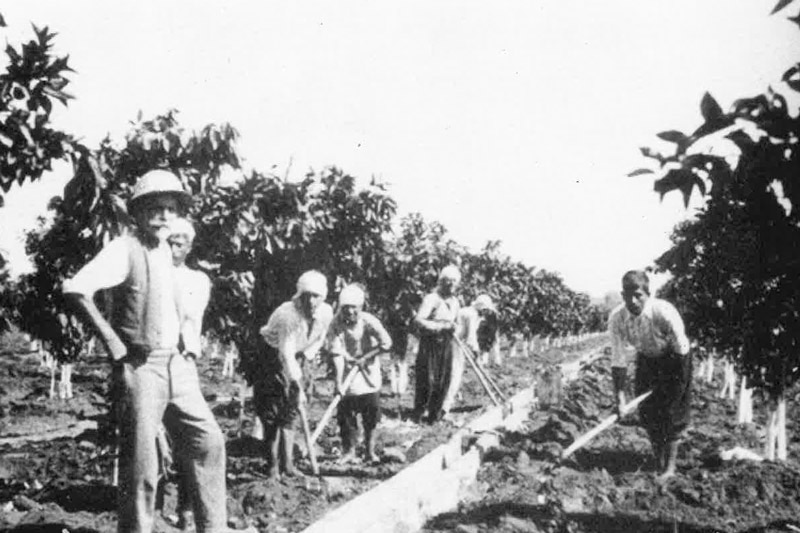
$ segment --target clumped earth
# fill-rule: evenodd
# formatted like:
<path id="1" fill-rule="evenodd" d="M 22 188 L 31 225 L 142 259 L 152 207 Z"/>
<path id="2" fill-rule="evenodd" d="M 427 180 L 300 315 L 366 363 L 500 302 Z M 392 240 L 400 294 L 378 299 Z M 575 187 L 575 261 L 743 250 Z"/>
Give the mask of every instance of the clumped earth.
<path id="1" fill-rule="evenodd" d="M 48 399 L 49 371 L 40 367 L 37 355 L 19 350 L 0 353 L 0 532 L 103 532 L 116 530 L 115 491 L 112 481 L 114 439 L 108 412 L 109 366 L 101 356 L 87 358 L 75 364 L 73 400 Z M 387 385 L 382 393 L 384 419 L 379 431 L 379 452 L 384 455 L 381 465 L 336 465 L 340 444 L 337 425 L 333 419 L 317 444 L 322 480 L 309 476 L 278 481 L 266 480 L 261 442 L 252 437 L 253 413 L 249 400 L 243 414 L 238 399 L 242 378 L 221 378 L 221 360 L 201 359 L 200 368 L 203 391 L 227 437 L 228 459 L 227 469 L 229 518 L 233 526 L 255 525 L 262 532 L 299 531 L 339 505 L 363 493 L 446 441 L 467 420 L 476 416 L 489 401 L 469 368 L 465 371 L 462 398 L 454 412 L 455 421 L 442 421 L 432 426 L 417 426 L 398 417 L 399 412 L 408 415 L 413 397 L 413 370 L 410 390 L 399 400 L 391 395 Z M 543 369 L 544 361 L 577 357 L 588 349 L 600 350 L 598 340 L 591 345 L 528 358 L 511 358 L 502 366 L 489 369 L 503 391 L 510 396 L 536 380 L 534 369 Z M 313 426 L 332 398 L 332 384 L 319 367 L 309 415 Z M 176 497 L 175 483 L 166 483 L 157 531 L 176 531 L 169 519 L 174 512 Z M 299 460 L 300 468 L 310 475 L 308 461 Z"/>
<path id="2" fill-rule="evenodd" d="M 709 385 L 696 380 L 692 421 L 679 457 L 679 475 L 665 482 L 657 482 L 647 437 L 634 416 L 612 427 L 565 461 L 558 461 L 563 448 L 612 412 L 610 361 L 603 357 L 584 368 L 580 378 L 567 387 L 562 405 L 532 412 L 524 430 L 504 435 L 501 447 L 490 453 L 478 476 L 480 499 L 463 504 L 459 510 L 436 517 L 425 526 L 428 533 L 450 531 L 465 533 L 502 532 L 568 532 L 572 533 L 607 532 L 800 532 L 800 442 L 792 421 L 798 400 L 789 401 L 789 462 L 721 461 L 719 451 L 739 447 L 762 453 L 764 412 L 754 425 L 737 426 L 735 401 L 717 398 L 718 383 Z M 756 407 L 765 403 L 756 400 Z"/>

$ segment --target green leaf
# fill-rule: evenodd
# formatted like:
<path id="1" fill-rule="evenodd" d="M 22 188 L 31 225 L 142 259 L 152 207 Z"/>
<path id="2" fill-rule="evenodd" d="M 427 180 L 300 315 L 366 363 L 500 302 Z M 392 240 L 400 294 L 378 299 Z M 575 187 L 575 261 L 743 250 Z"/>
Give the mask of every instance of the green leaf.
<path id="1" fill-rule="evenodd" d="M 714 98 L 706 91 L 701 101 L 701 113 L 706 122 L 711 122 L 722 118 L 723 112 L 720 106 Z"/>

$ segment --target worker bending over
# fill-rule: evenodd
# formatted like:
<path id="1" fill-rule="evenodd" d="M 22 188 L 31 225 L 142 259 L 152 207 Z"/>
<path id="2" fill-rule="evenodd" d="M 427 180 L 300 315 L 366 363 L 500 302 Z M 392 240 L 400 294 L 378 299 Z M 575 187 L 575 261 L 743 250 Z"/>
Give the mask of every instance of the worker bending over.
<path id="1" fill-rule="evenodd" d="M 380 390 L 382 383 L 380 357 L 376 356 L 362 363 L 356 362 L 357 359 L 378 349 L 384 353 L 391 349 L 392 341 L 388 332 L 376 317 L 369 313 L 363 311 L 365 292 L 358 285 L 347 285 L 339 294 L 339 308 L 331 326 L 328 337 L 328 350 L 332 355 L 335 368 L 337 393 L 343 396 L 338 408 L 338 421 L 340 426 L 342 442 L 342 455 L 341 462 L 352 462 L 356 456 L 356 439 L 358 431 L 357 416 L 360 415 L 364 432 L 365 460 L 371 463 L 377 462 L 374 433 L 381 416 L 380 405 Z M 355 376 L 345 391 L 343 388 L 345 377 L 354 368 L 358 368 Z"/>
<path id="2" fill-rule="evenodd" d="M 636 348 L 635 391 L 638 396 L 652 389 L 652 395 L 639 405 L 640 419 L 649 436 L 658 467 L 661 472 L 660 478 L 665 479 L 675 474 L 679 441 L 690 419 L 692 364 L 689 341 L 685 333 L 684 323 L 675 307 L 667 301 L 650 296 L 649 279 L 644 271 L 628 271 L 622 278 L 622 291 L 623 303 L 612 311 L 608 325 L 612 343 L 612 374 L 619 411 L 626 402 L 625 389 L 627 376 L 626 343 Z"/>
<path id="3" fill-rule="evenodd" d="M 260 333 L 266 342 L 265 352 L 260 355 L 253 385 L 256 412 L 263 425 L 268 457 L 268 476 L 276 479 L 280 473 L 290 477 L 296 475 L 293 458 L 294 435 L 299 423 L 299 406 L 307 401 L 302 383 L 303 375 L 302 365 L 315 358 L 324 341 L 333 315 L 332 308 L 324 301 L 327 295 L 327 280 L 323 274 L 312 270 L 301 275 L 297 283 L 297 292 L 292 299 L 280 305 L 271 315 L 266 325 L 261 328 Z"/>

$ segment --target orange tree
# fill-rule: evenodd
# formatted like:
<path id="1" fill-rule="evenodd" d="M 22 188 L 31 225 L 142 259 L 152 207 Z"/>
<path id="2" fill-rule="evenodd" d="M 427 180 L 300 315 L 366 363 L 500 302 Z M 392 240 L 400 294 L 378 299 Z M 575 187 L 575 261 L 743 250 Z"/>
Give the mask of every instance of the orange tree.
<path id="1" fill-rule="evenodd" d="M 50 169 L 53 160 L 62 158 L 73 151 L 74 140 L 67 134 L 51 127 L 50 118 L 55 102 L 65 104 L 72 97 L 63 90 L 70 81 L 65 77 L 71 70 L 68 64 L 68 58 L 56 55 L 53 50 L 53 34 L 46 28 L 41 29 L 33 26 L 34 38 L 16 48 L 8 43 L 5 49 L 7 60 L 4 72 L 0 73 L 0 209 L 4 203 L 4 195 L 13 186 L 40 179 L 45 171 Z M 6 260 L 0 252 L 0 333 L 8 330 L 12 322 L 16 322 L 19 317 L 16 313 L 19 293 L 18 288 L 8 274 Z M 0 13 L 0 27 L 6 27 L 4 18 Z"/>
<path id="2" fill-rule="evenodd" d="M 328 275 L 332 297 L 344 283 L 357 281 L 369 285 L 385 254 L 385 242 L 396 207 L 383 186 L 375 181 L 360 189 L 352 176 L 332 167 L 317 173 L 309 172 L 300 182 L 291 182 L 276 176 L 254 172 L 230 187 L 220 187 L 204 197 L 197 214 L 199 225 L 197 248 L 198 256 L 220 266 L 216 278 L 218 282 L 207 317 L 207 326 L 224 341 L 236 343 L 242 355 L 241 361 L 246 378 L 251 381 L 260 341 L 257 332 L 277 306 L 292 297 L 297 278 L 304 270 L 316 269 Z"/>
<path id="3" fill-rule="evenodd" d="M 765 93 L 737 100 L 727 112 L 707 93 L 701 101 L 702 124 L 690 135 L 672 130 L 658 135 L 675 145 L 674 153 L 663 155 L 644 149 L 644 155 L 658 160 L 663 172 L 655 182 L 655 189 L 662 196 L 674 190 L 680 190 L 686 202 L 696 188 L 707 198 L 696 220 L 679 227 L 673 235 L 673 248 L 658 260 L 659 267 L 675 275 L 671 290 L 682 293 L 678 299 L 687 313 L 700 323 L 698 329 L 714 343 L 724 348 L 735 342 L 742 348 L 737 364 L 750 383 L 766 392 L 781 405 L 786 389 L 800 378 L 800 295 L 797 281 L 800 276 L 800 162 L 798 109 L 791 109 L 782 91 L 800 92 L 800 63 L 786 71 L 782 79 L 785 89 L 777 90 L 770 87 Z M 728 161 L 712 152 L 723 142 L 733 143 L 739 151 L 736 162 Z M 780 0 L 773 13 L 788 7 L 792 0 Z M 641 169 L 632 174 L 648 174 L 649 169 Z"/>
<path id="4" fill-rule="evenodd" d="M 118 149 L 106 138 L 95 151 L 77 145 L 72 154 L 74 174 L 65 187 L 63 196 L 56 197 L 49 203 L 55 219 L 51 225 L 43 225 L 28 234 L 26 247 L 36 267 L 33 273 L 22 276 L 18 286 L 17 317 L 21 329 L 49 342 L 54 355 L 62 361 L 72 361 L 81 353 L 86 337 L 62 296 L 61 286 L 64 279 L 72 275 L 92 257 L 111 239 L 121 234 L 130 223 L 126 208 L 126 203 L 136 179 L 147 170 L 154 168 L 168 168 L 181 177 L 186 187 L 199 197 L 213 189 L 225 166 L 238 167 L 239 161 L 233 148 L 237 133 L 227 125 L 205 127 L 199 132 L 188 132 L 178 125 L 174 111 L 150 120 L 138 120 L 126 137 L 124 148 Z M 100 302 L 102 310 L 106 302 Z M 98 295 L 104 299 L 109 295 Z"/>

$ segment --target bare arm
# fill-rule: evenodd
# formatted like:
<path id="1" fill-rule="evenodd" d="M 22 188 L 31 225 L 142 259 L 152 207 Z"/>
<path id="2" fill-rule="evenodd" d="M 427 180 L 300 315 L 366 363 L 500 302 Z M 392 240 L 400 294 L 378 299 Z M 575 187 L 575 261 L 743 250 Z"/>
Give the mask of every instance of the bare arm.
<path id="1" fill-rule="evenodd" d="M 428 294 L 424 299 L 415 317 L 414 321 L 417 326 L 426 331 L 432 333 L 443 331 L 448 329 L 452 330 L 454 327 L 452 323 L 429 319 L 434 310 L 438 297 L 433 294 Z"/>

